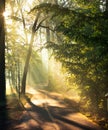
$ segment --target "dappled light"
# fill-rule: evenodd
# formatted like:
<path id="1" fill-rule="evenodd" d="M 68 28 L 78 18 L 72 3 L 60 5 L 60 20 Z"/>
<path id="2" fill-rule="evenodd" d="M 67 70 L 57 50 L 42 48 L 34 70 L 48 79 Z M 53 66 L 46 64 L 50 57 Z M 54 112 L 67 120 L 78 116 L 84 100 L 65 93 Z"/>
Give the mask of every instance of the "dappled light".
<path id="1" fill-rule="evenodd" d="M 39 124 L 35 121 L 33 119 L 29 119 L 29 120 L 15 127 L 15 129 L 38 129 L 39 128 Z"/>
<path id="2" fill-rule="evenodd" d="M 7 81 L 6 84 L 6 95 L 11 95 L 12 94 L 11 87 L 9 83 L 9 81 Z"/>
<path id="3" fill-rule="evenodd" d="M 6 124 L 7 130 L 102 130 L 107 130 L 108 126 L 108 85 L 107 87 L 108 79 L 108 20 L 107 16 L 108 12 L 108 1 L 98 0 L 100 1 L 68 0 L 9 0 L 5 1 L 0 1 L 0 67 L 0 89 L 1 87 L 0 96 L 0 130 L 6 127 L 3 125 Z"/>
<path id="4" fill-rule="evenodd" d="M 52 98 L 48 96 L 49 94 L 49 92 L 44 90 L 33 89 L 30 85 L 28 88 L 27 86 L 27 91 L 26 95 L 30 100 L 33 104 L 44 107 L 45 105 L 47 108 L 47 104 L 49 106 L 55 106 L 64 107 L 66 106 L 60 103 L 61 101 L 62 103 L 63 98 L 62 100 L 62 95 L 60 94 L 55 94 L 57 93 L 53 94 L 54 93 L 51 94 Z M 55 96 L 55 98 L 52 97 Z"/>

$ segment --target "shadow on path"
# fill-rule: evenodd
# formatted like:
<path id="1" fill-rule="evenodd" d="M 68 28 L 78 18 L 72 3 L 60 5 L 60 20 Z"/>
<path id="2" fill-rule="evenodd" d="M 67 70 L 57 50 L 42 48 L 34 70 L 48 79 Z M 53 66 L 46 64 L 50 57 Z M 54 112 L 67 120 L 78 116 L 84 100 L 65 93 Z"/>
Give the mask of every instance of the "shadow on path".
<path id="1" fill-rule="evenodd" d="M 33 103 L 30 98 L 26 97 L 28 96 L 23 97 L 26 102 L 23 104 L 19 101 L 15 95 L 12 95 L 8 96 L 8 102 L 6 108 L 1 108 L 0 113 L 0 130 L 100 130 L 100 128 L 93 125 L 93 123 L 88 121 L 88 119 L 84 119 L 83 117 L 80 117 L 80 121 L 78 117 L 75 117 L 79 111 L 73 107 L 72 106 L 68 108 L 67 106 L 65 107 L 61 107 L 57 104 L 54 105 L 56 106 L 51 106 L 49 103 L 45 102 L 44 102 L 42 106 L 39 106 Z M 48 97 L 57 100 L 58 100 L 59 103 L 63 104 L 63 101 L 55 96 L 48 95 L 50 96 Z M 44 98 L 43 99 L 44 101 Z M 73 104 L 74 106 L 74 103 Z"/>
<path id="2" fill-rule="evenodd" d="M 34 113 L 33 117 L 37 117 L 34 119 L 38 120 L 37 119 L 42 121 L 45 122 L 54 122 L 59 123 L 57 122 L 61 121 L 65 123 L 75 127 L 80 129 L 87 130 L 100 130 L 100 128 L 93 125 L 90 122 L 87 124 L 88 121 L 85 121 L 81 124 L 80 122 L 72 120 L 73 119 L 64 118 L 68 115 L 71 114 L 75 114 L 75 111 L 69 109 L 57 107 L 58 106 L 52 107 L 54 106 L 50 106 L 47 104 L 43 104 L 44 107 L 40 107 L 35 105 L 35 104 L 32 103 L 30 99 L 26 97 L 26 99 L 27 103 L 31 106 L 30 107 L 25 109 L 30 112 L 34 112 L 33 115 Z M 65 117 L 62 116 L 66 115 L 65 116 Z M 72 130 L 74 130 L 73 128 Z"/>

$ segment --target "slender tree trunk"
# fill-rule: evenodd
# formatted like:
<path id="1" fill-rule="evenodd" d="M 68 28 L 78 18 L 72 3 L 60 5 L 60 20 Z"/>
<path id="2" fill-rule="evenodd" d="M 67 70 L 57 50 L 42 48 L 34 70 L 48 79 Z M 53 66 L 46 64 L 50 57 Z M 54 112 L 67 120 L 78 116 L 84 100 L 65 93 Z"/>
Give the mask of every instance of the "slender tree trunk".
<path id="1" fill-rule="evenodd" d="M 4 19 L 3 15 L 2 15 L 5 9 L 5 0 L 0 0 L 0 106 L 4 104 L 5 102 L 5 97 L 6 87 L 5 83 L 6 85 L 5 80 L 5 34 L 4 23 Z"/>
<path id="2" fill-rule="evenodd" d="M 32 51 L 32 47 L 34 38 L 34 32 L 32 32 L 30 44 L 29 49 L 27 55 L 25 64 L 24 69 L 22 80 L 21 90 L 21 94 L 24 95 L 25 95 L 26 84 L 27 74 L 29 66 L 30 59 Z"/>
<path id="3" fill-rule="evenodd" d="M 49 50 L 48 49 L 46 50 L 48 54 L 48 63 L 46 63 L 48 67 L 47 73 L 46 74 L 48 85 L 49 88 L 51 85 L 51 80 L 50 71 L 49 58 Z M 46 42 L 50 42 L 50 31 L 47 27 L 46 29 Z M 49 26 L 47 25 L 49 24 L 47 20 L 46 22 L 46 26 Z"/>
<path id="4" fill-rule="evenodd" d="M 32 48 L 34 39 L 35 33 L 39 28 L 41 26 L 38 25 L 37 27 L 37 23 L 40 15 L 40 13 L 39 11 L 36 17 L 33 25 L 32 30 L 31 38 L 29 48 L 27 55 L 25 64 L 24 69 L 22 80 L 21 89 L 21 95 L 25 95 L 26 87 L 27 71 L 28 73 L 29 64 L 32 52 Z M 41 24 L 41 23 L 40 22 L 40 24 Z"/>

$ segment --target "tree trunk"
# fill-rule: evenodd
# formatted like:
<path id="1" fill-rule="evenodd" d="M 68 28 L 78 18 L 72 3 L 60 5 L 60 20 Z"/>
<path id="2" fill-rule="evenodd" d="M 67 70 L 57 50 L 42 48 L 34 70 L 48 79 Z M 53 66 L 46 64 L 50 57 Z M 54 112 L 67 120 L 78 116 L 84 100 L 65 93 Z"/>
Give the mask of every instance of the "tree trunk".
<path id="1" fill-rule="evenodd" d="M 25 95 L 26 85 L 27 74 L 29 66 L 30 59 L 32 51 L 32 47 L 34 38 L 34 32 L 32 32 L 30 44 L 29 49 L 27 55 L 25 64 L 24 69 L 22 80 L 21 90 L 21 94 L 24 95 Z"/>
<path id="2" fill-rule="evenodd" d="M 6 85 L 5 80 L 5 34 L 4 23 L 4 19 L 3 15 L 2 15 L 5 9 L 5 0 L 0 0 L 0 106 L 4 105 L 5 103 L 5 99 L 6 87 L 5 83 Z"/>

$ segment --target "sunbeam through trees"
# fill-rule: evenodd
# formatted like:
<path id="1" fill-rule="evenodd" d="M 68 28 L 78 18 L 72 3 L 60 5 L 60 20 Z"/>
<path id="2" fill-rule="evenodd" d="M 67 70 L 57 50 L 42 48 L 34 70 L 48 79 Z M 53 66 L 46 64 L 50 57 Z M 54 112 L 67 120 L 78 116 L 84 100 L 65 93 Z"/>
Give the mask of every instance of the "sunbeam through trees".
<path id="1" fill-rule="evenodd" d="M 71 120 L 73 118 L 78 119 L 78 112 L 83 114 L 97 123 L 105 130 L 108 128 L 108 120 L 107 97 L 105 96 L 108 92 L 108 22 L 108 1 L 106 0 L 87 1 L 83 0 L 10 0 L 0 2 L 0 109 L 7 107 L 17 100 L 19 103 L 15 105 L 16 110 L 19 105 L 20 110 L 24 112 L 23 107 L 32 116 L 30 117 L 26 115 L 29 119 L 34 117 L 29 111 L 35 111 L 37 115 L 38 123 L 34 125 L 30 123 L 31 127 L 26 125 L 21 125 L 31 129 L 33 126 L 33 130 L 39 126 L 39 129 L 45 129 L 45 125 L 40 128 L 40 123 L 41 111 L 44 117 L 45 122 L 51 121 L 55 123 L 52 129 L 65 130 L 65 128 L 75 130 L 76 127 L 83 129 L 99 130 L 101 129 L 94 126 L 91 129 L 87 119 L 87 127 L 83 122 L 80 124 Z M 68 127 L 67 125 L 62 128 L 58 120 L 73 125 Z M 18 116 L 22 114 L 19 111 Z M 72 112 L 74 113 L 76 117 L 73 116 Z M 19 125 L 17 128 L 22 129 Z M 55 109 L 55 113 L 51 112 Z M 46 119 L 46 115 L 50 117 Z M 8 115 L 13 118 L 11 114 Z M 16 100 L 13 100 L 14 96 Z M 84 118 L 81 114 L 82 119 Z M 57 120 L 57 124 L 56 123 L 55 119 Z"/>

